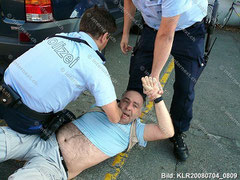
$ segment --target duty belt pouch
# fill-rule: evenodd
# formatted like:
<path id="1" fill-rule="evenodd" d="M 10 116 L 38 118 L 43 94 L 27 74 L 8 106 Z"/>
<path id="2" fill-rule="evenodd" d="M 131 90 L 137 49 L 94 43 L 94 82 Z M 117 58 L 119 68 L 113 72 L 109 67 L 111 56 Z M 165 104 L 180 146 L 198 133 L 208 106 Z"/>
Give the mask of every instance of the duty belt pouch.
<path id="1" fill-rule="evenodd" d="M 6 107 L 12 107 L 21 100 L 20 96 L 15 92 L 14 92 L 12 88 L 5 84 L 1 84 L 3 85 L 0 85 L 0 104 Z"/>
<path id="2" fill-rule="evenodd" d="M 75 115 L 70 111 L 66 109 L 63 110 L 57 113 L 51 118 L 43 123 L 42 129 L 40 137 L 46 141 L 50 136 L 54 133 L 63 125 L 72 121 L 76 119 Z"/>

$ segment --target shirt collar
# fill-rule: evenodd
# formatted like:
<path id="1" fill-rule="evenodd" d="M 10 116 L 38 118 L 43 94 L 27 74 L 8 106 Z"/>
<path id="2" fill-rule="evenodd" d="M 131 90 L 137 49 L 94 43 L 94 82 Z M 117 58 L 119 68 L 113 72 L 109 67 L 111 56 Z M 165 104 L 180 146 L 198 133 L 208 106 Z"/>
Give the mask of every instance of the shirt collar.
<path id="1" fill-rule="evenodd" d="M 87 43 L 91 46 L 93 50 L 95 50 L 98 55 L 101 59 L 103 64 L 105 64 L 106 60 L 103 54 L 100 52 L 98 47 L 96 43 L 91 36 L 84 32 L 81 31 L 77 34 L 79 34 L 79 38 L 83 39 L 83 40 L 87 41 Z"/>
<path id="2" fill-rule="evenodd" d="M 81 31 L 78 33 L 80 38 L 88 42 L 88 43 L 92 48 L 93 49 L 96 51 L 96 50 L 99 51 L 99 49 L 96 43 L 91 36 L 84 32 Z"/>
<path id="3" fill-rule="evenodd" d="M 99 49 L 96 43 L 91 36 L 84 32 L 81 31 L 79 32 L 64 33 L 60 33 L 59 35 L 63 35 L 67 36 L 66 35 L 70 37 L 83 39 L 83 40 L 87 41 L 87 42 L 92 48 L 92 49 L 96 51 L 96 50 L 99 51 Z"/>

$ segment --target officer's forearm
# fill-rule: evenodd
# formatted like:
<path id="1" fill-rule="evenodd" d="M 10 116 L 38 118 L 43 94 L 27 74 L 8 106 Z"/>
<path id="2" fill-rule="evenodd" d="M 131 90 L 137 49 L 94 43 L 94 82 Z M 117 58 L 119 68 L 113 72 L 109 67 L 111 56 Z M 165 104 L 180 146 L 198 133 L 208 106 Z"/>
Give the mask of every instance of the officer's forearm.
<path id="1" fill-rule="evenodd" d="M 172 46 L 174 35 L 165 34 L 161 34 L 161 32 L 158 32 L 157 37 L 156 35 L 154 50 L 154 55 L 152 69 L 151 76 L 154 77 L 159 78 L 159 76 L 170 54 L 170 53 Z"/>
<path id="2" fill-rule="evenodd" d="M 135 11 L 136 13 L 136 8 L 132 2 L 132 0 L 124 0 L 124 20 L 123 35 L 128 35 L 129 33 L 132 21 L 134 19 Z"/>
<path id="3" fill-rule="evenodd" d="M 122 114 L 122 112 L 120 108 L 116 107 L 116 109 L 112 112 L 116 112 L 110 115 L 108 115 L 109 121 L 113 123 L 118 123 L 120 121 Z"/>
<path id="4" fill-rule="evenodd" d="M 121 110 L 118 106 L 117 102 L 115 101 L 113 101 L 113 102 L 106 105 L 102 106 L 102 108 L 106 114 L 110 122 L 114 123 L 118 123 L 119 122 L 122 115 L 122 111 Z"/>
<path id="5" fill-rule="evenodd" d="M 174 134 L 174 129 L 170 115 L 165 105 L 164 101 L 162 101 L 160 102 L 155 104 L 155 109 L 158 122 L 159 127 L 164 137 L 168 138 L 173 136 Z"/>

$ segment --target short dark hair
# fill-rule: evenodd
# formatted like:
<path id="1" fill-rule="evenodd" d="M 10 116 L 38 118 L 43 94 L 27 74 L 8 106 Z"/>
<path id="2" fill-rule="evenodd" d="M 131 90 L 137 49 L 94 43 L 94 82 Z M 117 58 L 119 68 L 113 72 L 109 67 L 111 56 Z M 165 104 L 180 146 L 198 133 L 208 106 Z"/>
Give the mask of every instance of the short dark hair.
<path id="1" fill-rule="evenodd" d="M 126 89 L 122 95 L 122 97 L 129 91 L 134 91 L 140 94 L 143 100 L 143 106 L 145 106 L 146 102 L 146 95 L 141 91 L 140 91 L 136 88 L 137 89 L 131 88 L 132 89 L 128 88 L 127 91 Z"/>
<path id="2" fill-rule="evenodd" d="M 99 37 L 107 32 L 110 34 L 115 32 L 117 28 L 116 23 L 114 18 L 105 8 L 101 8 L 95 5 L 95 6 L 87 10 L 86 10 L 81 19 L 80 24 L 80 31 L 82 31 L 88 33 L 95 38 L 99 38 Z"/>
<path id="3" fill-rule="evenodd" d="M 139 93 L 142 97 L 144 102 L 146 101 L 146 94 L 143 93 L 143 88 L 132 87 L 128 86 L 126 90 L 127 91 L 135 91 Z"/>

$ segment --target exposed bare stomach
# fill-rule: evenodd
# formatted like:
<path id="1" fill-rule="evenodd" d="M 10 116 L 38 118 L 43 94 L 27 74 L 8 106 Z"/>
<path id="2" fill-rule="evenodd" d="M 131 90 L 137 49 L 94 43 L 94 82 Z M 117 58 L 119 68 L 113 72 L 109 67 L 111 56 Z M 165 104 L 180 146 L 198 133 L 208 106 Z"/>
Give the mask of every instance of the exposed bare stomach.
<path id="1" fill-rule="evenodd" d="M 65 125 L 58 131 L 57 136 L 57 138 L 62 155 L 68 169 L 68 179 L 72 179 L 84 170 L 101 162 L 109 158 L 111 158 L 105 154 L 101 151 L 87 139 L 77 127 L 72 123 L 69 123 Z"/>

